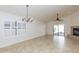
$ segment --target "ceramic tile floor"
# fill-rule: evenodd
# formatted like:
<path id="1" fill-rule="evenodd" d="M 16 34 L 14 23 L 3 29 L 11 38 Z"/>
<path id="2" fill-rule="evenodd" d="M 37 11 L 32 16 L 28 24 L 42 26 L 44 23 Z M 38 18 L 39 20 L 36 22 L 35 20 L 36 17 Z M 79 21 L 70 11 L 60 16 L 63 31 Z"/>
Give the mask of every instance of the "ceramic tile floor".
<path id="1" fill-rule="evenodd" d="M 29 40 L 19 43 L 3 48 L 0 48 L 0 52 L 11 53 L 78 53 L 79 51 L 79 40 L 77 39 L 78 40 L 74 39 L 70 39 L 66 38 L 63 36 L 57 37 L 59 36 L 54 36 L 54 37 L 50 35 L 46 36 L 44 36 Z"/>

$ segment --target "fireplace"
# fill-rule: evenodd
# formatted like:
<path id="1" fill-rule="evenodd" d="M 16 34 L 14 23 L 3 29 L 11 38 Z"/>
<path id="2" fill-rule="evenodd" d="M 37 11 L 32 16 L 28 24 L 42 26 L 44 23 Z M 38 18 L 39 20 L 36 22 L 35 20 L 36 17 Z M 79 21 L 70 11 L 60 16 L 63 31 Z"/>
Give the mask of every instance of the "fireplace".
<path id="1" fill-rule="evenodd" d="M 74 26 L 76 27 L 72 27 L 72 32 L 71 32 L 73 36 L 79 36 L 79 26 Z"/>
<path id="2" fill-rule="evenodd" d="M 79 28 L 73 28 L 73 35 L 78 36 L 79 36 Z"/>

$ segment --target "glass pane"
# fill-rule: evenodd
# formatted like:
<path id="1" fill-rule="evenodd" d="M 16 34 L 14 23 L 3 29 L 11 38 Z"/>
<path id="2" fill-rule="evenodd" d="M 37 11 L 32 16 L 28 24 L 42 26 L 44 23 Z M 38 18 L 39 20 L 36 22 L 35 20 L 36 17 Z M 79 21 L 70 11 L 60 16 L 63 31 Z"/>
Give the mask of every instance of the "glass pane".
<path id="1" fill-rule="evenodd" d="M 58 30 L 58 25 L 54 25 L 54 35 L 59 35 L 56 33 L 60 32 Z"/>
<path id="2" fill-rule="evenodd" d="M 64 26 L 65 25 L 61 24 L 59 26 L 59 34 L 60 36 L 64 35 Z"/>
<path id="3" fill-rule="evenodd" d="M 58 25 L 54 25 L 54 35 L 59 36 L 63 36 L 64 34 L 64 24 L 56 24 Z"/>

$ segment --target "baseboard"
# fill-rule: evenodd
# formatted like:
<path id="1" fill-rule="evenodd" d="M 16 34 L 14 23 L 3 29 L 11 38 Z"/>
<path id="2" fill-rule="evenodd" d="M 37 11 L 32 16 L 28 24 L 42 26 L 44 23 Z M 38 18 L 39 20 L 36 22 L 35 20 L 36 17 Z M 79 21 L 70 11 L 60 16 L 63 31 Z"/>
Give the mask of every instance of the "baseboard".
<path id="1" fill-rule="evenodd" d="M 25 38 L 22 40 L 20 40 L 20 39 L 14 42 L 5 44 L 1 46 L 0 47 L 1 48 L 5 48 L 10 46 L 13 45 L 20 43 L 24 41 L 35 39 L 41 37 L 46 36 L 48 35 L 39 35 L 39 36 L 27 38 Z"/>

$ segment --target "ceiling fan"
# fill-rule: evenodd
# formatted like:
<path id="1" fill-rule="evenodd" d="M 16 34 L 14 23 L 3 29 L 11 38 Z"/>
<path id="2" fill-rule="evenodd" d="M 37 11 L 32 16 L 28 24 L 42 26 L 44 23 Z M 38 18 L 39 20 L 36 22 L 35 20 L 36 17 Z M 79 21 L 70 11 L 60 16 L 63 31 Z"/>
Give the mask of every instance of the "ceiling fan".
<path id="1" fill-rule="evenodd" d="M 28 22 L 32 22 L 33 20 L 34 19 L 30 18 L 28 14 L 29 14 L 29 5 L 26 5 L 27 11 L 27 16 L 24 18 L 22 18 L 22 21 Z"/>
<path id="2" fill-rule="evenodd" d="M 57 12 L 57 16 L 56 21 L 62 21 L 64 19 L 59 18 L 59 14 Z M 63 17 L 63 16 L 62 15 L 62 17 Z"/>

